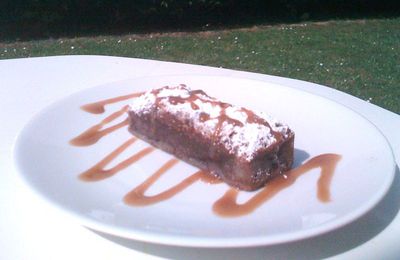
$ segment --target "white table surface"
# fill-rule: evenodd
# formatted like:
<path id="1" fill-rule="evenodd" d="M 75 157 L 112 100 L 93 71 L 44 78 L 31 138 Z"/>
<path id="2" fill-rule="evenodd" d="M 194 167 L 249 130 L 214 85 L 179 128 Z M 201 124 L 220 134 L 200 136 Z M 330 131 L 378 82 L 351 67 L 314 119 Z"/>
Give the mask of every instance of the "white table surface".
<path id="1" fill-rule="evenodd" d="M 319 85 L 307 82 L 259 74 L 194 65 L 138 59 L 100 56 L 57 56 L 51 57 L 5 60 L 0 60 L 0 246 L 0 259 L 131 259 L 146 258 L 211 259 L 304 259 L 333 257 L 339 259 L 400 259 L 400 213 L 400 179 L 398 166 L 394 182 L 388 194 L 375 208 L 360 219 L 340 229 L 321 236 L 297 242 L 272 246 L 235 249 L 207 249 L 164 246 L 128 240 L 100 233 L 87 229 L 69 218 L 32 192 L 19 178 L 14 167 L 12 151 L 14 141 L 18 133 L 31 117 L 51 103 L 72 93 L 101 84 L 121 80 L 154 75 L 176 75 L 193 74 L 230 76 L 262 80 L 288 86 L 317 94 L 343 104 L 359 113 L 376 125 L 389 140 L 396 158 L 397 165 L 400 165 L 400 116 L 347 94 Z"/>

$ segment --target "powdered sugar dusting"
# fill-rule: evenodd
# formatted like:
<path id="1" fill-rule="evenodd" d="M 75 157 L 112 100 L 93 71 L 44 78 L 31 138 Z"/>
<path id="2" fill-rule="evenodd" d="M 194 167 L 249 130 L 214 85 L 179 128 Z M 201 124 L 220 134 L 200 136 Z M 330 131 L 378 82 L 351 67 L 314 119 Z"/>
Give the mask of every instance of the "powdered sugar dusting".
<path id="1" fill-rule="evenodd" d="M 277 134 L 287 137 L 290 131 L 287 125 L 281 123 L 271 118 L 263 112 L 254 112 L 254 115 L 268 122 L 267 124 L 250 122 L 249 115 L 243 108 L 220 102 L 206 95 L 200 91 L 192 91 L 184 85 L 179 85 L 175 87 L 166 87 L 149 91 L 134 100 L 130 106 L 130 110 L 138 114 L 148 113 L 156 108 L 157 113 L 167 113 L 174 114 L 176 117 L 189 122 L 195 131 L 200 131 L 202 134 L 210 136 L 215 141 L 223 144 L 230 153 L 249 161 L 253 159 L 255 153 L 259 150 L 264 148 L 266 149 L 272 144 L 277 142 Z M 226 117 L 235 121 L 233 123 L 229 120 L 220 121 Z M 225 117 L 222 117 L 223 113 Z"/>
<path id="2" fill-rule="evenodd" d="M 148 113 L 152 107 L 153 106 L 154 106 L 156 100 L 156 96 L 152 93 L 151 92 L 147 92 L 142 95 L 136 98 L 130 105 L 130 109 L 131 111 L 135 111 L 138 113 Z"/>
<path id="3" fill-rule="evenodd" d="M 262 118 L 267 121 L 270 125 L 273 131 L 280 133 L 286 138 L 287 138 L 289 133 L 290 133 L 289 128 L 289 126 L 283 123 L 268 115 L 264 112 L 260 111 L 253 111 L 261 118 Z"/>
<path id="4" fill-rule="evenodd" d="M 227 116 L 233 119 L 237 120 L 243 124 L 247 124 L 246 123 L 248 117 L 246 113 L 239 107 L 234 106 L 230 106 L 226 108 L 225 113 Z"/>
<path id="5" fill-rule="evenodd" d="M 271 133 L 270 129 L 264 125 L 249 123 L 243 127 L 235 126 L 231 124 L 224 124 L 221 133 L 221 139 L 230 152 L 236 154 L 241 157 L 243 157 L 247 160 L 252 160 L 254 153 L 260 149 L 267 147 L 277 140 L 275 138 Z"/>
<path id="6" fill-rule="evenodd" d="M 181 85 L 175 88 L 167 87 L 160 89 L 161 90 L 157 93 L 157 97 L 161 98 L 166 97 L 171 97 L 169 96 L 177 97 L 186 98 L 190 96 L 190 92 L 189 91 L 185 91 L 185 85 Z"/>
<path id="7" fill-rule="evenodd" d="M 204 111 L 202 112 L 206 113 L 212 118 L 218 117 L 221 111 L 221 109 L 219 106 L 215 105 L 214 105 L 210 102 L 205 102 L 199 99 L 198 99 L 194 101 L 195 104 L 199 106 L 199 110 Z"/>

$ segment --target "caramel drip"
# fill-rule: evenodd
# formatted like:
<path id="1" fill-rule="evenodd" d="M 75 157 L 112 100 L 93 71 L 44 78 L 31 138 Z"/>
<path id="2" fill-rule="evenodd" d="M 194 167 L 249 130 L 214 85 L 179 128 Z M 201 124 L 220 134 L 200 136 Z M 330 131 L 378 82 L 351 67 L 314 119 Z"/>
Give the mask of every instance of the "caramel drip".
<path id="1" fill-rule="evenodd" d="M 220 114 L 216 117 L 210 117 L 210 115 L 204 112 L 200 114 L 199 118 L 200 122 L 204 122 L 210 120 L 216 119 L 217 121 L 216 127 L 213 134 L 214 143 L 219 135 L 222 129 L 224 122 L 230 124 L 243 127 L 244 124 L 240 121 L 236 119 L 229 117 L 226 113 L 226 109 L 231 106 L 227 103 L 226 103 L 211 99 L 205 99 L 201 97 L 201 95 L 209 97 L 204 91 L 200 90 L 194 90 L 186 97 L 177 96 L 163 97 L 157 97 L 155 101 L 155 105 L 159 107 L 161 99 L 167 98 L 170 103 L 174 105 L 179 104 L 189 103 L 193 110 L 198 110 L 199 106 L 195 102 L 199 100 L 204 103 L 209 103 L 214 106 L 219 106 L 221 109 Z M 254 123 L 264 125 L 270 128 L 271 132 L 279 143 L 283 138 L 283 134 L 279 132 L 273 130 L 270 124 L 264 119 L 260 117 L 250 110 L 244 108 L 240 108 L 241 112 L 244 112 L 247 116 L 246 123 Z M 156 89 L 151 92 L 156 96 L 159 94 L 162 89 Z"/>
<path id="2" fill-rule="evenodd" d="M 113 98 L 103 100 L 81 106 L 81 109 L 89 113 L 96 114 L 100 114 L 105 112 L 105 106 L 109 104 L 120 102 L 129 99 L 137 97 L 143 94 L 145 92 L 137 92 L 139 93 L 134 93 L 127 95 L 120 96 Z"/>
<path id="3" fill-rule="evenodd" d="M 110 177 L 122 170 L 126 168 L 137 161 L 141 159 L 156 149 L 152 147 L 147 147 L 141 150 L 127 159 L 121 162 L 115 166 L 109 169 L 103 169 L 111 162 L 137 140 L 136 138 L 131 138 L 116 149 L 99 162 L 89 169 L 79 175 L 79 178 L 84 181 L 89 181 L 89 182 L 102 180 Z"/>
<path id="4" fill-rule="evenodd" d="M 236 119 L 229 117 L 226 113 L 226 109 L 231 106 L 226 103 L 215 100 L 210 100 L 201 98 L 198 94 L 202 95 L 207 96 L 203 91 L 199 90 L 193 90 L 195 91 L 190 91 L 190 95 L 186 97 L 176 96 L 171 96 L 167 98 L 169 102 L 174 105 L 178 104 L 189 103 L 193 110 L 198 110 L 199 106 L 195 103 L 198 99 L 202 102 L 207 102 L 214 106 L 219 105 L 221 108 L 220 114 L 216 117 L 212 118 L 207 113 L 201 113 L 199 120 L 203 122 L 213 119 L 217 119 L 217 123 L 213 135 L 214 143 L 217 138 L 222 128 L 224 122 L 237 126 L 243 126 L 243 123 Z M 157 97 L 155 103 L 158 106 L 160 102 L 164 97 Z M 154 90 L 153 94 L 157 95 L 160 90 Z"/>
<path id="5" fill-rule="evenodd" d="M 194 102 L 199 99 L 198 96 L 194 95 L 190 95 L 188 98 L 184 98 L 177 96 L 172 96 L 168 98 L 170 103 L 176 105 L 176 104 L 189 102 L 193 110 L 198 110 L 199 108 L 199 106 Z"/>
<path id="6" fill-rule="evenodd" d="M 241 110 L 242 112 L 246 113 L 247 117 L 247 123 L 265 124 L 266 125 L 270 128 L 272 128 L 271 127 L 267 121 L 263 119 L 258 116 L 252 111 L 242 107 Z"/>
<path id="7" fill-rule="evenodd" d="M 208 96 L 203 90 L 199 89 L 195 90 L 193 90 L 192 89 L 191 94 L 196 95 L 201 94 L 199 95 Z M 185 86 L 186 88 L 186 85 L 182 85 Z"/>
<path id="8" fill-rule="evenodd" d="M 202 90 L 201 92 L 197 91 L 191 91 L 189 96 L 187 97 L 173 96 L 167 97 L 169 102 L 172 104 L 177 105 L 177 104 L 190 103 L 191 106 L 193 110 L 197 110 L 200 108 L 199 107 L 195 102 L 196 100 L 200 100 L 205 101 L 196 95 L 199 94 L 205 94 Z M 153 94 L 157 96 L 162 89 L 161 87 L 161 89 L 157 89 L 152 91 Z M 158 97 L 155 103 L 158 105 L 161 99 L 162 98 Z M 186 88 L 186 85 L 182 84 L 179 85 Z"/>
<path id="9" fill-rule="evenodd" d="M 330 201 L 330 185 L 333 173 L 339 160 L 340 160 L 341 156 L 336 154 L 322 154 L 311 159 L 297 168 L 290 171 L 285 175 L 277 177 L 271 181 L 260 191 L 246 202 L 242 204 L 237 204 L 237 198 L 239 191 L 233 188 L 231 188 L 218 200 L 213 204 L 213 211 L 220 216 L 229 217 L 242 216 L 251 213 L 261 205 L 272 198 L 278 193 L 294 184 L 297 179 L 298 178 L 305 173 L 315 168 L 320 168 L 321 170 L 319 179 L 317 185 L 317 197 L 322 202 L 326 202 Z"/>
<path id="10" fill-rule="evenodd" d="M 124 106 L 121 110 L 113 113 L 109 116 L 104 119 L 99 123 L 89 128 L 79 135 L 71 140 L 70 139 L 70 144 L 76 146 L 88 146 L 93 144 L 106 135 L 119 129 L 129 124 L 129 120 L 127 119 L 119 123 L 109 127 L 105 129 L 102 129 L 105 125 L 111 122 L 121 116 L 128 111 L 128 106 Z"/>
<path id="11" fill-rule="evenodd" d="M 282 133 L 273 130 L 273 129 L 269 123 L 264 119 L 258 116 L 252 111 L 242 107 L 241 110 L 247 115 L 247 119 L 246 122 L 249 123 L 254 123 L 258 124 L 265 125 L 269 128 L 271 132 L 277 140 L 279 143 L 284 138 L 282 134 Z"/>
<path id="12" fill-rule="evenodd" d="M 154 204 L 168 199 L 174 196 L 188 187 L 194 183 L 200 180 L 207 183 L 212 184 L 220 183 L 221 181 L 207 172 L 202 171 L 198 171 L 186 178 L 174 186 L 158 194 L 151 196 L 146 196 L 145 193 L 163 174 L 179 162 L 179 160 L 175 159 L 171 159 L 160 168 L 152 175 L 141 184 L 127 194 L 124 198 L 124 202 L 129 205 L 140 206 L 144 206 Z"/>
<path id="13" fill-rule="evenodd" d="M 202 122 L 204 122 L 210 120 L 210 115 L 206 113 L 202 112 L 201 112 L 199 116 L 199 120 Z"/>
<path id="14" fill-rule="evenodd" d="M 236 126 L 243 126 L 243 123 L 238 120 L 234 119 L 230 117 L 226 114 L 226 108 L 230 106 L 229 105 L 224 103 L 221 110 L 220 114 L 216 119 L 218 120 L 215 130 L 213 134 L 213 143 L 215 143 L 215 141 L 218 137 L 222 129 L 223 123 L 226 122 Z"/>

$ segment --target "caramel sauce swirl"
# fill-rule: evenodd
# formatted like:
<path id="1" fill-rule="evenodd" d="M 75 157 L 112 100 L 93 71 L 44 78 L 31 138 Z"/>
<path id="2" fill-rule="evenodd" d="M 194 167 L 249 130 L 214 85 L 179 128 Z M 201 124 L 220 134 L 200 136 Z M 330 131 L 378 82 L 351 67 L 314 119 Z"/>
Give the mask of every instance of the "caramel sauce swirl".
<path id="1" fill-rule="evenodd" d="M 105 167 L 115 159 L 119 155 L 137 140 L 137 139 L 133 137 L 124 143 L 116 149 L 109 154 L 103 159 L 92 167 L 79 175 L 79 179 L 86 181 L 97 181 L 105 179 L 110 177 L 122 170 L 126 168 L 137 161 L 141 159 L 156 149 L 151 147 L 144 148 L 127 159 L 121 162 L 115 166 L 111 168 L 106 170 Z"/>
<path id="2" fill-rule="evenodd" d="M 121 122 L 105 129 L 102 128 L 107 124 L 113 121 L 124 114 L 128 111 L 128 106 L 124 106 L 121 110 L 113 113 L 109 116 L 104 119 L 99 123 L 89 128 L 79 135 L 71 140 L 70 139 L 70 144 L 76 146 L 88 146 L 93 144 L 103 137 L 123 127 L 128 125 L 129 122 L 127 118 Z"/>
<path id="3" fill-rule="evenodd" d="M 143 94 L 143 92 L 136 92 L 138 93 L 134 93 L 127 95 L 120 96 L 91 103 L 81 106 L 81 109 L 89 113 L 96 114 L 100 114 L 105 112 L 105 106 L 109 104 L 120 102 L 126 100 L 137 97 Z"/>
<path id="4" fill-rule="evenodd" d="M 248 201 L 242 204 L 237 204 L 237 197 L 240 191 L 235 188 L 229 188 L 225 194 L 213 204 L 213 211 L 218 215 L 225 217 L 235 217 L 249 214 L 283 190 L 293 185 L 300 176 L 309 171 L 316 168 L 320 168 L 321 170 L 317 185 L 317 196 L 320 201 L 325 203 L 330 201 L 330 182 L 334 171 L 341 156 L 336 154 L 322 154 L 311 159 L 297 168 L 287 172 L 287 175 L 278 176 L 267 184 L 262 190 L 255 193 Z M 222 182 L 220 180 L 208 173 L 203 171 L 196 172 L 183 180 L 176 185 L 156 195 L 146 197 L 145 193 L 161 176 L 175 165 L 179 161 L 176 159 L 172 159 L 160 167 L 157 171 L 141 184 L 128 193 L 124 198 L 124 202 L 129 205 L 138 206 L 145 206 L 157 203 L 169 199 L 199 180 L 213 184 Z"/>
<path id="5" fill-rule="evenodd" d="M 333 174 L 341 156 L 337 154 L 327 153 L 312 158 L 302 165 L 268 182 L 266 186 L 257 192 L 247 201 L 241 204 L 237 204 L 237 198 L 240 191 L 234 188 L 229 188 L 223 196 L 215 201 L 212 208 L 215 214 L 225 217 L 235 217 L 249 214 L 282 191 L 293 185 L 299 177 L 314 169 L 321 169 L 320 176 L 317 183 L 317 197 L 319 201 L 325 203 L 330 201 L 330 185 Z M 178 163 L 178 159 L 173 158 L 168 161 L 143 182 L 124 196 L 123 200 L 127 205 L 138 206 L 148 206 L 172 198 L 198 181 L 214 184 L 221 183 L 219 179 L 207 172 L 200 170 L 190 175 L 170 188 L 155 195 L 147 196 L 146 192 L 159 178 Z M 105 168 L 130 146 L 136 142 L 137 138 L 133 137 L 126 141 L 93 166 L 79 175 L 79 179 L 89 182 L 99 181 L 111 177 L 148 155 L 156 149 L 149 146 L 139 151 L 111 168 Z M 128 111 L 128 106 L 124 106 L 122 109 L 109 115 L 99 123 L 90 127 L 82 133 L 70 141 L 70 145 L 79 146 L 94 145 L 99 139 L 123 127 L 128 125 L 128 118 L 107 128 L 103 127 L 120 117 Z M 106 104 L 114 103 L 140 96 L 142 92 L 108 99 L 85 105 L 81 107 L 84 111 L 95 114 L 104 113 Z M 223 122 L 241 125 L 241 122 L 228 117 L 225 113 L 226 106 L 222 105 L 222 110 L 219 117 L 218 116 L 217 133 Z M 191 95 L 188 101 L 181 97 L 174 97 L 170 99 L 171 103 L 190 102 L 193 109 L 198 109 L 195 101 L 202 98 L 196 95 Z M 267 124 L 250 110 L 242 108 L 248 117 L 247 122 Z M 211 119 L 208 114 L 202 113 L 199 120 L 205 121 Z M 206 94 L 202 91 L 193 91 L 195 94 Z M 209 102 L 219 102 L 212 100 L 205 100 Z"/>
<path id="6" fill-rule="evenodd" d="M 334 154 L 322 154 L 311 159 L 304 164 L 288 172 L 284 175 L 279 176 L 267 183 L 268 184 L 246 202 L 242 204 L 237 203 L 238 190 L 234 188 L 230 188 L 221 198 L 214 203 L 213 210 L 217 215 L 228 217 L 240 216 L 248 214 L 252 212 L 264 203 L 272 198 L 283 190 L 293 185 L 299 177 L 313 169 L 317 168 L 321 168 L 320 176 L 317 183 L 317 197 L 320 201 L 325 203 L 330 201 L 330 185 L 333 174 L 337 164 L 341 157 L 340 155 Z"/>
<path id="7" fill-rule="evenodd" d="M 199 180 L 206 183 L 211 184 L 216 184 L 222 182 L 214 176 L 204 171 L 200 170 L 191 175 L 180 182 L 174 186 L 156 195 L 150 196 L 146 196 L 145 193 L 161 176 L 180 161 L 176 159 L 172 159 L 160 167 L 157 171 L 141 184 L 128 193 L 124 198 L 124 202 L 129 205 L 140 206 L 144 206 L 149 205 L 163 201 L 168 199 L 174 196 L 188 187 Z"/>

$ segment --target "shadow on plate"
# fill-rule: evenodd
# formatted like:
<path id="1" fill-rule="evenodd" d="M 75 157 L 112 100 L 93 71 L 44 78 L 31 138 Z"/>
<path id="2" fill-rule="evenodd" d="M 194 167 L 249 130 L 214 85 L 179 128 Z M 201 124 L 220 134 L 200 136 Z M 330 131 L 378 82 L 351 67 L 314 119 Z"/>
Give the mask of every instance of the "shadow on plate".
<path id="1" fill-rule="evenodd" d="M 369 212 L 357 220 L 343 227 L 328 233 L 311 238 L 299 241 L 276 245 L 260 247 L 238 248 L 197 248 L 173 246 L 161 245 L 142 242 L 123 238 L 89 229 L 89 230 L 110 241 L 131 249 L 155 256 L 172 259 L 258 259 L 263 258 L 282 259 L 307 259 L 324 258 L 343 253 L 365 243 L 374 237 L 387 227 L 396 216 L 400 208 L 400 172 L 397 165 L 394 181 L 389 191 L 379 204 Z M 302 150 L 295 150 L 298 159 L 294 164 L 300 164 L 310 156 Z"/>
<path id="2" fill-rule="evenodd" d="M 299 149 L 295 148 L 294 153 L 294 159 L 295 157 L 292 168 L 296 168 L 305 162 L 310 156 L 311 155 L 304 150 Z"/>

